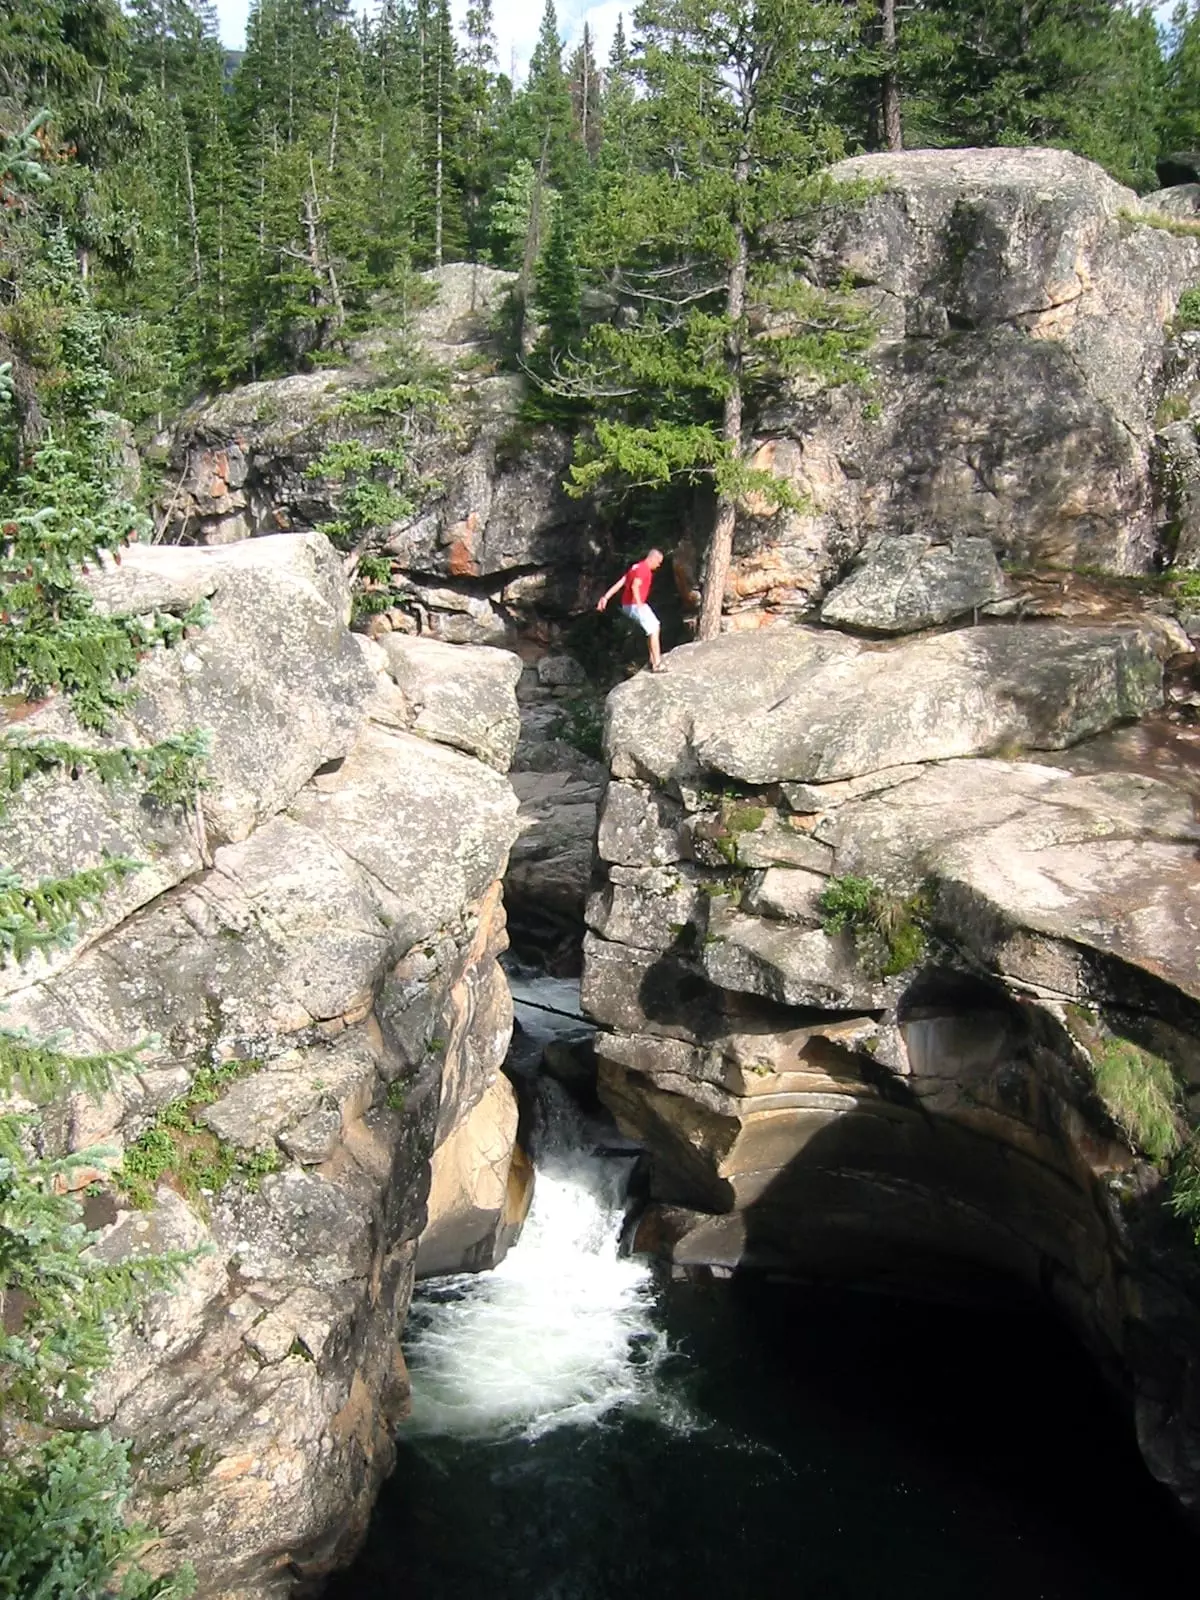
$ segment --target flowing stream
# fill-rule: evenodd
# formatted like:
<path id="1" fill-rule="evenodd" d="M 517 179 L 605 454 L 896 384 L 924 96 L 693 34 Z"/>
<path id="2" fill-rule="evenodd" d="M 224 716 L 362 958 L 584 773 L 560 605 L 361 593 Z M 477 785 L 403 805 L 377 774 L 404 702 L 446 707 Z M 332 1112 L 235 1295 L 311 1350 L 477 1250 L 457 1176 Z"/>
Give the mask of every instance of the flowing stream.
<path id="1" fill-rule="evenodd" d="M 413 1416 L 400 1432 L 397 1469 L 382 1492 L 362 1556 L 330 1585 L 327 1600 L 690 1600 L 707 1593 L 770 1600 L 1146 1600 L 1170 1571 L 1192 1570 L 1194 1547 L 1140 1462 L 1131 1431 L 1073 1340 L 1034 1308 L 931 1305 L 791 1284 L 674 1282 L 618 1252 L 630 1158 L 605 1126 L 582 1115 L 555 1082 L 539 1082 L 532 1143 L 537 1173 L 534 1204 L 519 1243 L 495 1270 L 420 1285 L 404 1339 L 413 1381 Z M 580 1027 L 571 988 L 517 982 L 516 1070 L 530 1071 L 548 1037 Z"/>
<path id="2" fill-rule="evenodd" d="M 456 1276 L 433 1282 L 417 1293 L 406 1347 L 414 1382 L 411 1434 L 481 1439 L 517 1434 L 531 1440 L 559 1426 L 591 1426 L 616 1408 L 656 1411 L 655 1375 L 666 1349 L 665 1335 L 654 1324 L 654 1282 L 648 1263 L 618 1255 L 630 1159 L 593 1154 L 597 1138 L 557 1084 L 547 1080 L 538 1088 L 537 1173 L 532 1207 L 517 1247 L 491 1272 Z"/>

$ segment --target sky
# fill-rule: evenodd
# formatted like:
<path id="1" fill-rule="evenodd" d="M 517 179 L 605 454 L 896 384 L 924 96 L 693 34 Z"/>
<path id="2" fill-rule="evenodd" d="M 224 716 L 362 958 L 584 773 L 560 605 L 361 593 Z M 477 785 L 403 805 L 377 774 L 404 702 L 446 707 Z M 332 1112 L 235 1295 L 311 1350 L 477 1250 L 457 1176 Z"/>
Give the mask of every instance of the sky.
<path id="1" fill-rule="evenodd" d="M 542 0 L 492 0 L 500 70 L 510 73 L 514 68 L 517 80 L 523 80 L 536 39 L 543 7 Z M 637 0 L 604 0 L 590 4 L 585 0 L 557 0 L 556 8 L 562 36 L 570 50 L 578 43 L 586 19 L 592 31 L 597 53 L 602 62 L 606 59 L 618 16 L 631 13 Z M 239 49 L 244 45 L 246 19 L 251 0 L 215 0 L 222 40 L 227 47 Z M 452 12 L 458 24 L 464 18 L 470 0 L 452 0 Z M 370 0 L 354 0 L 357 9 L 366 9 Z"/>

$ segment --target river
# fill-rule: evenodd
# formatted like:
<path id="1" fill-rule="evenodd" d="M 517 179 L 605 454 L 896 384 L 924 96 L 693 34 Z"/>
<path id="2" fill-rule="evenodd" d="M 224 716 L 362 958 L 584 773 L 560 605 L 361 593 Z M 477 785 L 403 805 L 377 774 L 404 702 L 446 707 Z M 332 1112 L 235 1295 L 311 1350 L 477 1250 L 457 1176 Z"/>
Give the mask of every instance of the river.
<path id="1" fill-rule="evenodd" d="M 1192 1542 L 1141 1463 L 1131 1431 L 1070 1335 L 1036 1307 L 928 1304 L 779 1283 L 672 1281 L 618 1252 L 629 1160 L 552 1084 L 541 1085 L 533 1144 L 538 1173 L 533 1206 L 520 1242 L 494 1272 L 427 1282 L 417 1292 L 406 1337 L 415 1403 L 359 1562 L 330 1586 L 332 1600 L 686 1600 L 702 1594 L 827 1600 L 1140 1600 L 1195 1561 Z M 527 1053 L 541 1023 L 525 1009 Z"/>

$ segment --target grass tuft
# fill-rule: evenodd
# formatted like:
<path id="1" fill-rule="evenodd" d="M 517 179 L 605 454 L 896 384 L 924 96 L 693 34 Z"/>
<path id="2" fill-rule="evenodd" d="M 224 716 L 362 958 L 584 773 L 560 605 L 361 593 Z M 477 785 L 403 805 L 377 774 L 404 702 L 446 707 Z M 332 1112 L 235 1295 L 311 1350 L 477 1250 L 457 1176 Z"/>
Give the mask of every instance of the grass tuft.
<path id="1" fill-rule="evenodd" d="M 823 930 L 830 935 L 848 931 L 853 941 L 856 960 L 866 974 L 876 978 L 895 976 L 915 968 L 925 958 L 927 939 L 924 922 L 930 908 L 923 892 L 907 897 L 896 895 L 868 878 L 850 874 L 831 878 L 818 901 Z"/>
<path id="2" fill-rule="evenodd" d="M 1180 1111 L 1178 1086 L 1168 1063 L 1130 1041 L 1110 1036 L 1091 1050 L 1095 1086 L 1108 1111 L 1134 1147 L 1158 1164 L 1177 1156 L 1183 1145 L 1184 1127 Z"/>

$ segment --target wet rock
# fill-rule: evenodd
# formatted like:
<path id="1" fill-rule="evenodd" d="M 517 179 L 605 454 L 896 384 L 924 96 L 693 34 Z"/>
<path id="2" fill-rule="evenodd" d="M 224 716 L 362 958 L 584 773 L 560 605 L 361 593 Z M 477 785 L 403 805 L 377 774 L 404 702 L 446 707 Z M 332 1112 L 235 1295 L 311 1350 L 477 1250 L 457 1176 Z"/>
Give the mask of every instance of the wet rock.
<path id="1" fill-rule="evenodd" d="M 490 1268 L 505 1256 L 516 1230 L 508 1222 L 507 1207 L 518 1120 L 517 1098 L 508 1079 L 498 1072 L 479 1100 L 436 1149 L 432 1163 L 427 1222 L 422 1234 L 417 1259 L 418 1277 Z"/>

